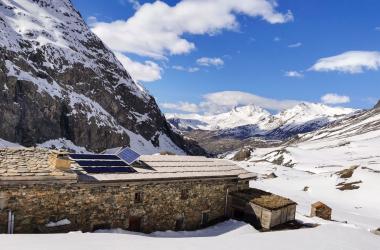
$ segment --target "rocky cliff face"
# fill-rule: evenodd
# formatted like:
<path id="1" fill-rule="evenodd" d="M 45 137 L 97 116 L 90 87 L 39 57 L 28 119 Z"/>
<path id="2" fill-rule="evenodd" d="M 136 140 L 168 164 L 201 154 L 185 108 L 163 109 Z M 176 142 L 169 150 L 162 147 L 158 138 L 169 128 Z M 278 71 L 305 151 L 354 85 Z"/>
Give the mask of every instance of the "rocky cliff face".
<path id="1" fill-rule="evenodd" d="M 97 151 L 117 146 L 130 146 L 142 153 L 151 153 L 165 150 L 180 153 L 186 152 L 201 153 L 201 149 L 186 141 L 172 131 L 152 96 L 130 76 L 113 54 L 90 30 L 69 0 L 18 0 L 12 1 L 0 0 L 0 138 L 27 146 L 31 146 L 51 140 L 63 138 L 91 150 Z"/>

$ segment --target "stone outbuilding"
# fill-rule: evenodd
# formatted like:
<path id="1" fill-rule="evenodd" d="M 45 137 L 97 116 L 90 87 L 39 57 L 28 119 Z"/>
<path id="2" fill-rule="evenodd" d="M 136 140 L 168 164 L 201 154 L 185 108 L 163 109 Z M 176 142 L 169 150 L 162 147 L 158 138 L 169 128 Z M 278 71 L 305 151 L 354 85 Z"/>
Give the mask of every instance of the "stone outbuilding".
<path id="1" fill-rule="evenodd" d="M 310 216 L 313 217 L 319 217 L 326 220 L 331 220 L 332 209 L 330 207 L 323 203 L 319 201 L 317 202 L 316 202 L 311 205 L 311 211 Z"/>
<path id="2" fill-rule="evenodd" d="M 250 188 L 248 189 L 240 190 L 229 193 L 228 205 L 229 209 L 229 214 L 231 218 L 242 220 L 252 224 L 257 228 L 261 228 L 267 230 L 279 225 L 295 220 L 296 206 L 297 204 L 293 201 L 287 198 L 257 189 Z"/>
<path id="3" fill-rule="evenodd" d="M 24 148 L 20 149 L 0 149 L 0 233 L 5 233 L 10 230 L 15 233 L 39 233 L 64 232 L 76 230 L 93 231 L 98 229 L 121 228 L 133 231 L 149 232 L 167 230 L 194 230 L 228 218 L 227 204 L 228 194 L 249 188 L 249 181 L 255 179 L 255 175 L 226 160 L 192 156 L 158 155 L 143 155 L 136 161 L 126 167 L 118 161 L 113 160 L 115 156 L 109 156 L 110 160 L 101 160 L 98 166 L 89 160 L 74 161 L 64 152 L 35 148 Z M 82 167 L 90 164 L 101 167 Z"/>

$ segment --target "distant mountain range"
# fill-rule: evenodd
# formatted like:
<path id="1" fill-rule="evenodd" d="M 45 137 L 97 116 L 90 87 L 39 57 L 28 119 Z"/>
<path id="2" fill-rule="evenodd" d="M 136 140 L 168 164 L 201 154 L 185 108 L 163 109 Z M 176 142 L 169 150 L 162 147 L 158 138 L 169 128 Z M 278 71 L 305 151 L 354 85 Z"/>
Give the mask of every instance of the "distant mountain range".
<path id="1" fill-rule="evenodd" d="M 284 110 L 274 115 L 267 111 L 259 107 L 252 105 L 237 107 L 228 112 L 214 115 L 184 114 L 166 114 L 167 119 L 173 127 L 181 132 L 185 135 L 199 142 L 199 144 L 211 153 L 217 154 L 232 150 L 245 145 L 253 145 L 262 144 L 264 140 L 270 143 L 274 143 L 284 140 L 300 133 L 304 133 L 316 130 L 334 121 L 342 118 L 349 114 L 354 113 L 356 110 L 348 108 L 336 107 L 331 107 L 323 104 L 315 103 L 301 103 L 289 109 Z"/>

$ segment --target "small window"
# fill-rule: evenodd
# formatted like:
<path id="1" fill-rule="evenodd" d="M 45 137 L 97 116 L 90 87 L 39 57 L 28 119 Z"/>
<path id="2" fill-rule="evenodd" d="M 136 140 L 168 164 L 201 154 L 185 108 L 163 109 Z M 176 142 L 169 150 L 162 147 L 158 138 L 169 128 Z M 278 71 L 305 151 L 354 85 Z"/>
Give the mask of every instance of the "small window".
<path id="1" fill-rule="evenodd" d="M 209 218 L 209 213 L 207 212 L 202 212 L 201 223 L 202 227 L 203 226 L 207 225 Z"/>
<path id="2" fill-rule="evenodd" d="M 136 203 L 142 203 L 143 201 L 143 197 L 142 192 L 136 192 L 135 195 L 135 200 L 134 198 L 135 202 Z"/>
<path id="3" fill-rule="evenodd" d="M 189 190 L 188 189 L 185 189 L 181 190 L 181 199 L 184 200 L 188 199 L 189 197 Z"/>
<path id="4" fill-rule="evenodd" d="M 175 226 L 175 230 L 178 231 L 180 231 L 184 229 L 184 217 L 181 217 L 177 218 Z"/>

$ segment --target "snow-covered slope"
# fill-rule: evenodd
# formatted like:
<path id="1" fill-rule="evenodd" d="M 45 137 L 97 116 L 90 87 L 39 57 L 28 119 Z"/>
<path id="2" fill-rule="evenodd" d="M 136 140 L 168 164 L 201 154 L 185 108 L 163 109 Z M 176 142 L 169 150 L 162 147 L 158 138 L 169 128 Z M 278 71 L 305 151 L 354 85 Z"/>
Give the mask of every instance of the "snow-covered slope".
<path id="1" fill-rule="evenodd" d="M 32 146 L 48 141 L 65 139 L 79 146 L 98 151 L 115 146 L 129 146 L 143 153 L 151 153 L 165 150 L 182 153 L 185 144 L 181 137 L 172 132 L 154 99 L 142 86 L 132 79 L 115 56 L 89 28 L 75 9 L 70 0 L 0 0 L 0 138 L 27 146 Z"/>
<path id="2" fill-rule="evenodd" d="M 379 212 L 380 202 L 378 195 L 380 188 L 380 109 L 358 112 L 346 118 L 337 121 L 319 130 L 304 134 L 283 146 L 274 148 L 259 148 L 254 150 L 252 158 L 248 161 L 240 163 L 252 171 L 262 173 L 262 178 L 257 182 L 253 182 L 254 186 L 275 192 L 289 197 L 298 202 L 300 211 L 306 214 L 310 211 L 310 203 L 320 200 L 333 208 L 333 219 L 340 221 L 347 221 L 351 224 L 368 229 L 374 229 L 380 226 L 380 216 Z M 276 178 L 267 179 L 267 175 L 275 173 Z"/>
<path id="3" fill-rule="evenodd" d="M 355 112 L 355 109 L 336 107 L 331 107 L 323 104 L 315 103 L 302 103 L 297 105 L 292 108 L 285 110 L 279 113 L 274 116 L 274 121 L 279 125 L 274 129 L 266 134 L 269 136 L 267 137 L 279 139 L 284 139 L 296 134 L 309 132 L 320 128 L 334 121 L 342 118 L 351 113 Z"/>

